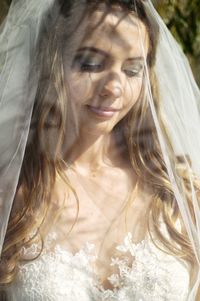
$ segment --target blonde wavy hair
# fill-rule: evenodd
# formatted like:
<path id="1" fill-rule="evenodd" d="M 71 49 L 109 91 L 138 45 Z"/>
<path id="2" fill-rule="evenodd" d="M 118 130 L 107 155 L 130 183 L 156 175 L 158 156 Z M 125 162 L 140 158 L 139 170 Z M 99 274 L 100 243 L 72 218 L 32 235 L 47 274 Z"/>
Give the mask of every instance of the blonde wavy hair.
<path id="1" fill-rule="evenodd" d="M 70 189 L 76 194 L 65 174 L 66 166 L 62 159 L 62 146 L 66 138 L 67 110 L 67 93 L 64 82 L 63 47 L 68 44 L 76 29 L 63 25 L 67 22 L 70 24 L 70 12 L 73 7 L 72 2 L 76 3 L 79 1 L 65 1 L 62 5 L 61 0 L 57 0 L 60 4 L 60 10 L 61 14 L 56 24 L 48 27 L 48 31 L 42 30 L 38 45 L 38 53 L 36 61 L 40 74 L 40 80 L 34 106 L 29 136 L 27 144 L 14 204 L 20 201 L 20 210 L 13 210 L 11 214 L 4 243 L 0 265 L 0 300 L 6 300 L 5 287 L 14 281 L 17 271 L 17 266 L 21 259 L 20 251 L 23 246 L 32 244 L 35 240 L 42 241 L 40 229 L 44 222 L 51 204 L 51 195 L 58 174 Z M 149 220 L 157 237 L 165 247 L 166 251 L 194 265 L 194 256 L 191 245 L 186 232 L 182 230 L 178 231 L 175 225 L 176 221 L 182 219 L 168 176 L 151 111 L 146 99 L 145 93 L 141 93 L 140 99 L 129 113 L 116 127 L 123 125 L 122 129 L 130 159 L 130 163 L 137 175 L 140 185 L 145 185 L 153 190 L 153 199 L 149 216 Z M 170 142 L 160 111 L 158 87 L 154 71 L 157 41 L 159 33 L 156 25 L 147 17 L 141 0 L 136 0 L 137 15 L 145 24 L 149 34 L 150 45 L 147 59 L 153 96 L 160 124 L 169 146 Z M 192 212 L 191 197 L 188 172 L 181 158 L 177 158 L 171 149 L 170 156 L 187 194 L 187 200 Z M 135 7 L 131 1 L 105 1 L 106 5 L 111 8 L 115 4 L 120 6 L 128 13 L 135 13 Z M 85 18 L 98 7 L 100 1 L 89 1 L 86 10 L 81 12 Z M 172 241 L 165 238 L 160 230 L 160 217 L 162 217 Z M 43 246 L 41 243 L 41 253 Z"/>

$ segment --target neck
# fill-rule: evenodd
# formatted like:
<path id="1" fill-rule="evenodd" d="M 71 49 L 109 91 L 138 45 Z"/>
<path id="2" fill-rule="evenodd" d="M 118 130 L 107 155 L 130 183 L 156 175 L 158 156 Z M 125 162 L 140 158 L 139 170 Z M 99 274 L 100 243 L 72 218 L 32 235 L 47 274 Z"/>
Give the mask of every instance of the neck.
<path id="1" fill-rule="evenodd" d="M 82 168 L 87 169 L 92 171 L 97 170 L 102 167 L 109 166 L 115 166 L 121 163 L 123 159 L 123 154 L 125 150 L 125 144 L 117 140 L 116 135 L 109 133 L 110 134 L 96 135 L 80 135 L 66 153 L 65 158 L 69 165 L 73 165 L 75 168 L 80 170 Z"/>

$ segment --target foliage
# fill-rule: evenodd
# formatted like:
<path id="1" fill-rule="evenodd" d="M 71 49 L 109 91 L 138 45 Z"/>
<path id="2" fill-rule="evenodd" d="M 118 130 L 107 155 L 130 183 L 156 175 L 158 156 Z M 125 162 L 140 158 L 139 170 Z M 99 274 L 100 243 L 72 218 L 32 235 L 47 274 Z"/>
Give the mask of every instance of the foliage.
<path id="1" fill-rule="evenodd" d="M 0 0 L 0 23 L 2 21 L 7 11 L 9 6 L 7 2 L 7 0 Z"/>
<path id="2" fill-rule="evenodd" d="M 163 0 L 158 2 L 157 7 L 158 5 L 158 10 L 163 17 L 168 27 L 181 43 L 185 52 L 191 55 L 200 56 L 200 0 L 183 0 L 179 1 L 169 0 Z"/>
<path id="3" fill-rule="evenodd" d="M 154 0 L 155 4 L 160 14 L 164 20 L 166 24 L 176 38 L 180 43 L 184 51 L 187 55 L 193 68 L 194 73 L 199 84 L 200 84 L 200 0 Z"/>

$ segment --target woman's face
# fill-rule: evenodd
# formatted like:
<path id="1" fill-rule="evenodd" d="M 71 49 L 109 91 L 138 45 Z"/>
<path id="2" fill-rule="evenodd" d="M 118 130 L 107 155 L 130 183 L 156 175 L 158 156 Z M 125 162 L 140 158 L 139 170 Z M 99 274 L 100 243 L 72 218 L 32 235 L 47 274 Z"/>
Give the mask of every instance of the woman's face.
<path id="1" fill-rule="evenodd" d="M 93 13 L 89 20 L 84 20 L 74 35 L 71 42 L 77 46 L 73 56 L 73 63 L 69 66 L 65 63 L 66 84 L 68 88 L 68 92 L 70 104 L 70 114 L 74 121 L 78 131 L 99 134 L 103 134 L 110 133 L 114 127 L 130 110 L 138 100 L 142 88 L 143 80 L 144 64 L 148 50 L 148 35 L 144 24 L 138 19 L 131 15 L 126 15 L 118 8 L 107 14 L 104 18 L 102 23 L 101 19 L 106 9 L 99 10 Z"/>

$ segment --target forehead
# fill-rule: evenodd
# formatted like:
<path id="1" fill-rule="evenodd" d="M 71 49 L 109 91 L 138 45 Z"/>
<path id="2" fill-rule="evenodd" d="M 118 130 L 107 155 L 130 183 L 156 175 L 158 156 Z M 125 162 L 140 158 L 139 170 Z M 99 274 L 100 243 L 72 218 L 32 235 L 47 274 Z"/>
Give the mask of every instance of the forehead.
<path id="1" fill-rule="evenodd" d="M 148 50 L 149 38 L 148 33 L 146 27 L 142 21 L 133 14 L 128 14 L 123 11 L 119 9 L 114 9 L 109 12 L 102 8 L 95 11 L 93 13 L 90 17 L 85 19 L 81 25 L 82 28 L 85 28 L 85 33 L 81 42 L 84 46 L 93 46 L 97 47 L 102 45 L 106 51 L 112 50 L 114 45 L 116 48 L 125 50 L 128 54 L 133 52 L 134 55 L 140 55 L 143 51 L 145 55 Z"/>

